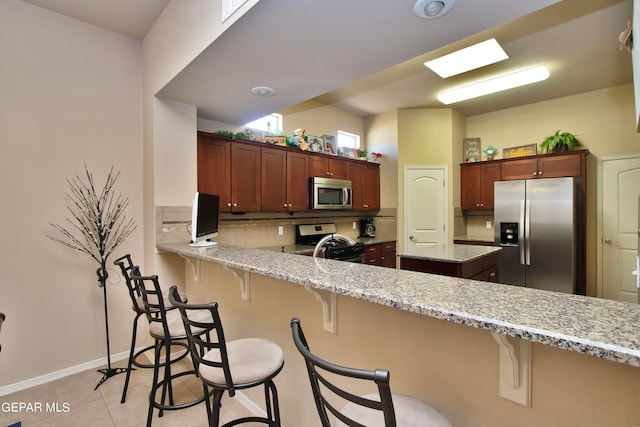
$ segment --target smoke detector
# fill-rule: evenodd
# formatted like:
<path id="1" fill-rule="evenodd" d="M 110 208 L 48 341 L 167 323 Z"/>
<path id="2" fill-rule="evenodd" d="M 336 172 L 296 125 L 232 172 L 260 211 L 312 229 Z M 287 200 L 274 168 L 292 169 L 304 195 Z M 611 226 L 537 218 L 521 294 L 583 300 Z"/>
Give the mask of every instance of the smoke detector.
<path id="1" fill-rule="evenodd" d="M 433 19 L 438 18 L 444 15 L 450 11 L 453 7 L 455 3 L 455 0 L 418 0 L 415 4 L 413 10 L 415 15 L 422 19 Z"/>

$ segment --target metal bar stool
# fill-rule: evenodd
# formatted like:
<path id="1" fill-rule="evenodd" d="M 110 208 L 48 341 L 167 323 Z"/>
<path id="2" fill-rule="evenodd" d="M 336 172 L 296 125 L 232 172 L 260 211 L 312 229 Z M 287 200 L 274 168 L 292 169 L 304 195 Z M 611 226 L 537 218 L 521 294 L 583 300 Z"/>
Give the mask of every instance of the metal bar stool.
<path id="1" fill-rule="evenodd" d="M 218 304 L 214 302 L 207 304 L 186 304 L 181 301 L 176 286 L 171 286 L 169 293 L 169 299 L 173 305 L 179 308 L 190 345 L 195 367 L 204 386 L 212 389 L 213 403 L 209 413 L 210 427 L 218 427 L 222 397 L 226 391 L 232 398 L 238 390 L 264 385 L 266 411 L 267 417 L 250 416 L 230 421 L 221 427 L 226 427 L 249 422 L 261 423 L 273 427 L 281 427 L 277 390 L 273 380 L 282 369 L 284 364 L 284 353 L 278 345 L 268 340 L 257 338 L 242 339 L 226 342 L 218 310 Z M 205 309 L 210 315 L 208 320 L 202 322 L 200 314 Z"/>
<path id="2" fill-rule="evenodd" d="M 450 422 L 432 406 L 420 400 L 404 395 L 392 394 L 389 387 L 390 374 L 388 370 L 378 369 L 372 371 L 341 366 L 326 361 L 311 353 L 300 324 L 300 320 L 294 317 L 291 322 L 293 341 L 305 360 L 306 365 L 317 410 L 323 427 L 331 427 L 330 414 L 336 419 L 335 427 L 394 427 L 398 426 L 451 427 Z M 353 394 L 341 385 L 345 383 L 343 377 L 374 383 L 378 392 L 362 396 Z M 336 402 L 347 403 L 344 407 L 338 410 Z"/>
<path id="3" fill-rule="evenodd" d="M 158 409 L 160 418 L 165 410 L 177 410 L 191 407 L 205 400 L 208 411 L 210 407 L 207 388 L 203 385 L 203 396 L 187 402 L 179 403 L 175 402 L 172 383 L 174 379 L 189 375 L 197 375 L 195 369 L 173 373 L 171 371 L 171 365 L 185 357 L 183 355 L 175 359 L 171 359 L 171 347 L 179 341 L 185 341 L 187 337 L 179 310 L 166 310 L 162 289 L 159 283 L 158 276 L 141 276 L 138 267 L 134 266 L 131 272 L 131 278 L 141 293 L 145 314 L 149 323 L 149 333 L 155 341 L 154 375 L 149 400 L 149 407 L 146 426 L 151 427 L 154 407 Z M 210 317 L 209 311 L 202 310 L 192 314 L 194 318 L 201 322 L 206 322 Z M 165 353 L 165 361 L 161 363 L 160 356 L 163 349 Z M 159 380 L 160 368 L 164 368 L 163 378 Z M 195 335 L 204 331 L 193 331 Z M 161 389 L 161 397 L 156 396 Z"/>
<path id="4" fill-rule="evenodd" d="M 125 380 L 121 399 L 121 403 L 125 403 L 130 377 L 131 370 L 135 370 L 132 366 L 140 368 L 154 368 L 155 364 L 146 363 L 138 361 L 138 357 L 144 353 L 155 348 L 155 345 L 147 346 L 140 350 L 135 352 L 138 324 L 138 319 L 145 314 L 143 299 L 140 290 L 135 286 L 135 282 L 131 278 L 131 272 L 134 267 L 130 254 L 127 254 L 114 261 L 114 264 L 119 266 L 130 296 L 132 304 L 132 309 L 135 314 L 133 321 L 131 343 Z M 186 343 L 174 343 L 174 345 L 184 347 L 184 351 L 177 356 L 173 356 L 177 358 L 182 358 L 186 357 L 188 353 L 188 349 Z M 166 310 L 175 309 L 168 301 L 166 294 L 163 294 Z"/>

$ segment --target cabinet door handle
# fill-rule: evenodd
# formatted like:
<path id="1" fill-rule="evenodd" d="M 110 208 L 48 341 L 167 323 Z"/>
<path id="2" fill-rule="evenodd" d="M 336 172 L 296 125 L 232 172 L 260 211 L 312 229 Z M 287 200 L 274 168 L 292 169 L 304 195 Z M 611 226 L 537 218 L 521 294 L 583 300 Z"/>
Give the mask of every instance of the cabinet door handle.
<path id="1" fill-rule="evenodd" d="M 540 176 L 544 173 L 541 171 L 539 171 L 538 174 Z"/>
<path id="2" fill-rule="evenodd" d="M 368 204 L 364 204 L 363 206 L 364 208 L 368 208 L 370 206 Z"/>
<path id="3" fill-rule="evenodd" d="M 535 170 L 533 173 L 533 176 L 536 176 L 537 174 L 537 173 Z"/>
<path id="4" fill-rule="evenodd" d="M 284 203 L 284 207 L 286 208 L 287 207 L 287 203 Z"/>
<path id="5" fill-rule="evenodd" d="M 227 206 L 230 207 L 233 205 L 229 202 L 228 204 L 227 202 Z"/>
<path id="6" fill-rule="evenodd" d="M 233 203 L 233 207 L 237 207 L 237 203 Z"/>
<path id="7" fill-rule="evenodd" d="M 291 207 L 293 205 L 290 203 L 289 202 L 288 207 Z"/>

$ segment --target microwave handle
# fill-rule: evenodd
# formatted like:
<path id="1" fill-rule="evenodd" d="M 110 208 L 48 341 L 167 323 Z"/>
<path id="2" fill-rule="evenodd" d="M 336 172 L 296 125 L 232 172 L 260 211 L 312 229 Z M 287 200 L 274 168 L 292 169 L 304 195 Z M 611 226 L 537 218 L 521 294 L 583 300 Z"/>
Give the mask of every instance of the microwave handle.
<path id="1" fill-rule="evenodd" d="M 344 188 L 343 189 L 343 206 L 346 206 L 348 202 L 349 195 L 349 191 L 346 187 Z"/>

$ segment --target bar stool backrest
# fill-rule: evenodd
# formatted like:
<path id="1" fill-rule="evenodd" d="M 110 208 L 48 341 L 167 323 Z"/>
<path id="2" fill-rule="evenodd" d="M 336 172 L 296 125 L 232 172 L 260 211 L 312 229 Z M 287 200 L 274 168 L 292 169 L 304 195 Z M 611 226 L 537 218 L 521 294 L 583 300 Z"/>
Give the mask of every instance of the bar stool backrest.
<path id="1" fill-rule="evenodd" d="M 165 337 L 180 338 L 180 336 L 172 336 L 166 318 L 166 309 L 161 287 L 157 275 L 149 276 L 141 276 L 138 266 L 134 266 L 131 270 L 131 278 L 135 287 L 141 294 L 144 307 L 144 311 L 150 326 L 150 330 L 152 330 L 152 325 L 156 323 L 160 323 Z"/>
<path id="2" fill-rule="evenodd" d="M 125 283 L 127 287 L 130 297 L 132 301 L 132 305 L 135 312 L 140 314 L 144 312 L 144 307 L 140 303 L 141 291 L 136 287 L 135 283 L 131 278 L 131 273 L 134 267 L 130 254 L 127 254 L 119 258 L 114 261 L 114 264 L 119 266 L 121 270 L 122 274 L 125 279 Z"/>
<path id="3" fill-rule="evenodd" d="M 329 412 L 346 425 L 352 427 L 366 427 L 356 421 L 339 412 L 345 404 L 350 402 L 374 410 L 380 411 L 384 418 L 384 427 L 396 427 L 396 421 L 392 397 L 389 385 L 390 374 L 388 370 L 378 369 L 372 371 L 352 368 L 337 365 L 322 359 L 311 353 L 298 318 L 294 318 L 291 322 L 293 340 L 297 348 L 304 358 L 306 365 L 316 406 L 323 427 L 331 427 Z M 354 394 L 341 385 L 345 383 L 340 377 L 352 378 L 356 382 L 361 381 L 374 383 L 377 389 L 379 400 L 374 400 Z M 337 406 L 338 401 L 344 404 Z"/>
<path id="4" fill-rule="evenodd" d="M 202 365 L 213 368 L 222 369 L 226 383 L 225 388 L 231 397 L 235 396 L 235 391 L 230 369 L 225 337 L 223 328 L 218 309 L 218 303 L 214 302 L 203 304 L 187 304 L 182 301 L 176 286 L 171 286 L 169 292 L 169 302 L 179 309 L 185 328 L 196 371 L 200 369 Z M 218 354 L 214 361 L 210 356 L 210 350 L 216 350 Z M 203 316 L 203 311 L 209 311 L 209 316 Z M 204 357 L 209 353 L 208 357 Z"/>

